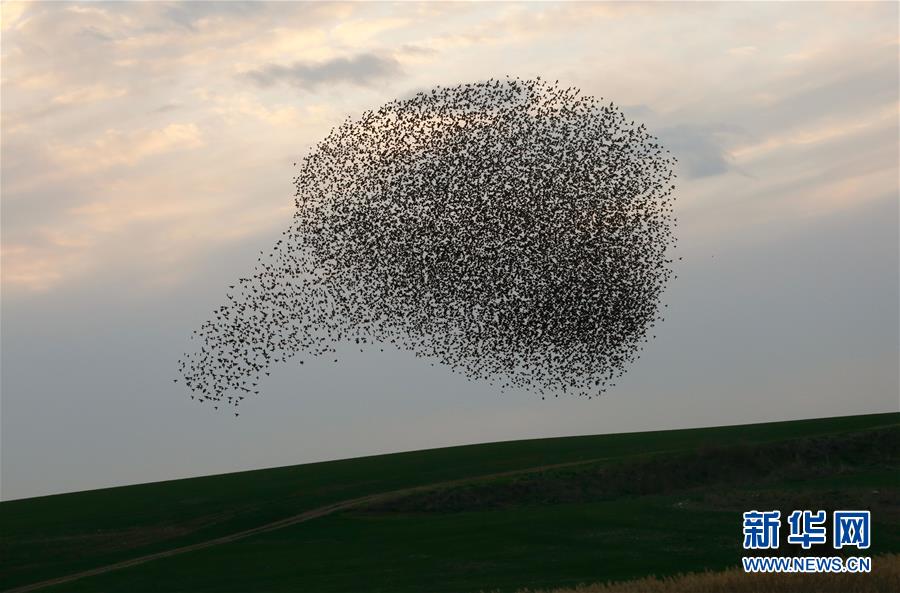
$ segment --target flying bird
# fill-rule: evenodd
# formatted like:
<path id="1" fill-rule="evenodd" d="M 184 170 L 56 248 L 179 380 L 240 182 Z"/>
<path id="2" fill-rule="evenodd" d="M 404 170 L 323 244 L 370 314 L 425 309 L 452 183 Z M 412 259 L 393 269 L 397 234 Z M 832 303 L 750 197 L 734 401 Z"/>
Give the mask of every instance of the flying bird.
<path id="1" fill-rule="evenodd" d="M 592 398 L 605 392 L 638 356 L 651 328 L 661 321 L 658 302 L 672 274 L 670 252 L 674 245 L 674 158 L 662 151 L 655 137 L 626 117 L 614 103 L 538 79 L 505 78 L 434 89 L 388 103 L 335 127 L 300 163 L 295 179 L 295 212 L 271 251 L 260 254 L 250 275 L 228 286 L 228 297 L 190 337 L 198 346 L 181 357 L 177 367 L 187 386 L 200 401 L 238 406 L 247 394 L 258 394 L 271 365 L 335 355 L 337 344 L 359 344 L 361 349 L 394 345 L 476 380 L 557 397 L 563 393 Z"/>

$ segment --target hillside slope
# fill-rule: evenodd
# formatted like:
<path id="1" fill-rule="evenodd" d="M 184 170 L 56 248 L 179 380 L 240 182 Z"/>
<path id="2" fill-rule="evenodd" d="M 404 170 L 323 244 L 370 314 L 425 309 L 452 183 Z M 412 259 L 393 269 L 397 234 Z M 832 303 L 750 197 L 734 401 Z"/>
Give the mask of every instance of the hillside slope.
<path id="1" fill-rule="evenodd" d="M 52 496 L 1 503 L 0 588 L 7 589 L 252 530 L 339 502 L 400 490 L 387 497 L 363 501 L 309 522 L 289 524 L 240 539 L 68 583 L 65 591 L 432 591 L 507 590 L 726 567 L 735 560 L 740 511 L 763 505 L 807 504 L 809 508 L 840 502 L 871 506 L 878 531 L 878 553 L 900 551 L 897 433 L 900 413 L 729 427 L 520 441 L 412 452 Z M 409 492 L 408 488 L 437 484 L 428 491 Z"/>

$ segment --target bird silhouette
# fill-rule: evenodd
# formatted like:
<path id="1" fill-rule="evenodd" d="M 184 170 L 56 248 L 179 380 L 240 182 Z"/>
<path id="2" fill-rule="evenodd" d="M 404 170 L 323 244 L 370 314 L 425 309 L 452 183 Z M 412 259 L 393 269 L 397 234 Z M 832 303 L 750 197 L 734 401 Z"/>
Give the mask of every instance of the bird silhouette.
<path id="1" fill-rule="evenodd" d="M 663 319 L 658 313 L 661 294 L 673 274 L 669 254 L 675 243 L 673 167 L 676 161 L 643 126 L 627 119 L 616 105 L 546 81 L 510 77 L 435 89 L 388 103 L 337 126 L 303 158 L 294 178 L 295 210 L 290 224 L 269 252 L 260 252 L 251 273 L 228 287 L 226 299 L 190 337 L 197 347 L 183 354 L 177 367 L 196 399 L 238 407 L 247 394 L 258 395 L 271 365 L 331 355 L 335 363 L 338 344 L 357 344 L 361 348 L 395 346 L 477 381 L 554 396 L 569 394 L 593 398 L 611 388 L 642 350 L 650 329 Z"/>

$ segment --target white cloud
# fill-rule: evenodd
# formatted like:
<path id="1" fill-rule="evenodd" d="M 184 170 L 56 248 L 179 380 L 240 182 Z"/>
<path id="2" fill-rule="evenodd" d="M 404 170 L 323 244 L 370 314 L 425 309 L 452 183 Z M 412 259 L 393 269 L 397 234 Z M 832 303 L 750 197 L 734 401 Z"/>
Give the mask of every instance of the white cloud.
<path id="1" fill-rule="evenodd" d="M 0 29 L 5 30 L 20 26 L 24 23 L 22 17 L 28 6 L 28 2 L 5 1 L 0 4 Z"/>
<path id="2" fill-rule="evenodd" d="M 682 204 L 703 207 L 707 220 L 723 223 L 714 202 L 724 194 L 749 201 L 755 221 L 783 208 L 797 216 L 807 208 L 852 207 L 852 191 L 881 195 L 894 188 L 885 174 L 843 167 L 865 138 L 874 154 L 888 153 L 896 146 L 874 132 L 896 125 L 896 28 L 889 18 L 897 7 L 869 7 L 849 26 L 845 9 L 831 5 L 815 11 L 804 5 L 619 3 L 515 4 L 184 4 L 25 4 L 3 2 L 3 147 L 17 146 L 3 161 L 4 262 L 21 272 L 3 277 L 32 287 L 65 280 L 69 270 L 90 270 L 102 251 L 120 249 L 128 240 L 116 230 L 148 225 L 183 252 L 273 227 L 289 199 L 289 165 L 341 120 L 415 89 L 506 75 L 544 75 L 622 104 L 644 105 L 651 132 L 680 130 L 684 166 L 704 176 L 681 180 Z M 236 75 L 251 70 L 296 83 L 259 87 Z M 382 69 L 378 84 L 371 84 L 372 67 L 352 61 L 353 56 L 375 56 Z M 170 248 L 162 244 L 136 258 L 136 265 L 150 265 Z M 844 172 L 846 179 L 822 182 L 814 168 Z M 37 196 L 46 201 L 45 208 L 26 205 Z"/>
<path id="3" fill-rule="evenodd" d="M 729 151 L 731 156 L 741 162 L 749 163 L 763 155 L 792 148 L 825 142 L 832 142 L 875 128 L 889 128 L 895 125 L 900 104 L 894 104 L 880 110 L 854 117 L 817 123 L 810 126 L 781 133 L 776 132 L 760 141 L 733 148 Z"/>
<path id="4" fill-rule="evenodd" d="M 92 102 L 121 97 L 127 93 L 126 88 L 114 88 L 99 84 L 89 86 L 81 87 L 68 90 L 54 97 L 52 101 L 57 104 L 68 105 Z"/>
<path id="5" fill-rule="evenodd" d="M 739 47 L 730 48 L 727 52 L 731 55 L 740 56 L 748 56 L 756 54 L 760 50 L 755 46 L 743 46 Z"/>
<path id="6" fill-rule="evenodd" d="M 112 166 L 121 165 L 133 166 L 144 159 L 156 155 L 172 151 L 198 148 L 204 145 L 201 132 L 195 123 L 183 124 L 171 124 L 159 129 L 144 129 L 132 131 L 108 130 L 98 138 L 86 144 L 70 145 L 59 144 L 54 147 L 52 152 L 70 170 L 83 174 L 92 173 Z"/>

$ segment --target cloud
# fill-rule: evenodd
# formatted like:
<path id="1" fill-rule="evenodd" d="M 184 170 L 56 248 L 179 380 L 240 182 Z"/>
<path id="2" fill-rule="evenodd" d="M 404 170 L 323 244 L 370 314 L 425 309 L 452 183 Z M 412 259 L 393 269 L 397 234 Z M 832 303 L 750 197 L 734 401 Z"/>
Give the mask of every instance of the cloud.
<path id="1" fill-rule="evenodd" d="M 438 53 L 435 49 L 414 44 L 404 44 L 399 48 L 398 53 L 416 56 L 429 56 Z"/>
<path id="2" fill-rule="evenodd" d="M 262 2 L 233 1 L 225 2 L 211 2 L 185 1 L 167 5 L 164 12 L 165 17 L 177 24 L 193 32 L 198 22 L 219 18 L 245 18 L 253 14 L 267 9 L 267 4 Z"/>
<path id="3" fill-rule="evenodd" d="M 812 120 L 833 117 L 837 114 L 857 114 L 873 110 L 879 110 L 887 104 L 894 104 L 897 99 L 898 74 L 896 49 L 874 43 L 867 43 L 842 51 L 833 50 L 790 78 L 776 81 L 786 91 L 782 97 L 760 113 L 760 122 L 768 124 L 771 129 L 787 128 L 801 126 Z"/>
<path id="4" fill-rule="evenodd" d="M 92 38 L 97 41 L 106 42 L 114 41 L 114 37 L 104 32 L 98 28 L 94 26 L 88 26 L 81 29 L 81 34 L 88 37 Z"/>
<path id="5" fill-rule="evenodd" d="M 62 279 L 66 271 L 77 265 L 80 252 L 70 249 L 57 251 L 49 254 L 44 250 L 13 244 L 15 245 L 4 245 L 0 250 L 0 257 L 2 257 L 2 281 L 5 286 L 13 286 L 25 288 L 32 291 L 41 291 L 46 290 Z"/>
<path id="6" fill-rule="evenodd" d="M 336 58 L 319 62 L 296 62 L 289 66 L 271 64 L 259 69 L 246 72 L 244 76 L 263 87 L 268 87 L 283 82 L 308 90 L 312 90 L 321 85 L 345 83 L 361 86 L 370 86 L 380 81 L 396 77 L 403 74 L 399 64 L 394 58 L 381 56 L 371 53 L 365 53 L 350 57 Z"/>
<path id="7" fill-rule="evenodd" d="M 329 124 L 341 118 L 325 103 L 311 103 L 302 105 L 280 104 L 266 105 L 253 95 L 246 93 L 217 93 L 202 89 L 196 89 L 193 94 L 203 98 L 210 111 L 222 117 L 227 124 L 234 125 L 242 118 L 249 117 L 281 129 L 315 129 L 324 132 Z"/>
<path id="8" fill-rule="evenodd" d="M 723 128 L 686 124 L 659 129 L 657 134 L 663 145 L 673 153 L 679 161 L 680 167 L 692 178 L 703 178 L 722 174 L 730 170 L 732 166 L 727 152 L 723 146 L 723 137 L 730 131 Z"/>
<path id="9" fill-rule="evenodd" d="M 15 276 L 37 287 L 40 278 L 68 281 L 72 269 L 101 274 L 102 266 L 75 265 L 127 247 L 138 225 L 152 237 L 166 237 L 159 250 L 143 254 L 136 265 L 152 266 L 161 250 L 228 242 L 231 232 L 275 226 L 275 211 L 283 202 L 290 165 L 346 116 L 435 86 L 505 75 L 546 76 L 625 105 L 625 114 L 644 122 L 678 158 L 681 203 L 704 205 L 703 216 L 719 227 L 733 215 L 734 203 L 746 199 L 747 218 L 792 207 L 795 214 L 852 202 L 853 190 L 879 195 L 896 188 L 894 156 L 896 152 L 897 47 L 896 6 L 872 7 L 874 13 L 849 22 L 842 13 L 765 5 L 696 5 L 712 25 L 687 46 L 670 41 L 695 28 L 699 16 L 659 4 L 417 4 L 392 6 L 355 3 L 20 4 L 3 1 L 3 140 L 4 246 L 8 265 L 22 264 Z M 61 236 L 62 231 L 97 240 L 90 248 Z M 234 219 L 261 211 L 266 212 L 257 227 Z M 823 180 L 823 171 L 858 181 Z M 206 179 L 227 174 L 228 183 Z M 159 179 L 179 180 L 162 188 Z M 745 169 L 754 175 L 735 179 Z"/>
<path id="10" fill-rule="evenodd" d="M 153 113 L 165 113 L 179 109 L 183 107 L 183 105 L 175 101 L 171 101 L 173 102 L 168 102 L 152 110 Z"/>
<path id="11" fill-rule="evenodd" d="M 28 6 L 27 2 L 4 1 L 0 6 L 0 29 L 5 30 L 11 28 L 19 22 L 25 11 Z"/>
<path id="12" fill-rule="evenodd" d="M 75 172 L 87 173 L 118 165 L 132 166 L 147 157 L 176 150 L 196 148 L 205 145 L 200 132 L 196 124 L 171 124 L 160 129 L 145 129 L 127 132 L 116 130 L 108 130 L 101 136 L 92 142 L 82 145 L 58 145 L 55 150 L 57 158 L 69 166 Z"/>
<path id="13" fill-rule="evenodd" d="M 891 103 L 879 110 L 868 110 L 859 115 L 840 119 L 830 118 L 805 127 L 793 129 L 780 133 L 774 132 L 763 139 L 736 147 L 731 152 L 732 156 L 741 160 L 751 160 L 769 153 L 783 151 L 789 148 L 804 147 L 815 144 L 844 139 L 862 132 L 895 127 L 898 108 L 898 103 Z"/>
<path id="14" fill-rule="evenodd" d="M 738 56 L 748 56 L 756 54 L 759 51 L 757 46 L 741 46 L 739 47 L 730 48 L 727 52 L 731 55 Z"/>
<path id="15" fill-rule="evenodd" d="M 367 18 L 341 22 L 331 30 L 331 34 L 335 39 L 344 44 L 356 47 L 362 46 L 376 37 L 381 35 L 387 31 L 399 29 L 409 24 L 410 20 L 406 18 L 371 18 Z"/>
<path id="16" fill-rule="evenodd" d="M 67 105 L 91 102 L 120 97 L 127 93 L 126 89 L 122 88 L 113 88 L 98 84 L 89 86 L 76 88 L 64 92 L 58 95 L 53 98 L 53 103 Z"/>

